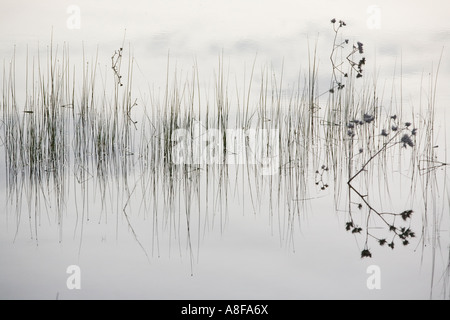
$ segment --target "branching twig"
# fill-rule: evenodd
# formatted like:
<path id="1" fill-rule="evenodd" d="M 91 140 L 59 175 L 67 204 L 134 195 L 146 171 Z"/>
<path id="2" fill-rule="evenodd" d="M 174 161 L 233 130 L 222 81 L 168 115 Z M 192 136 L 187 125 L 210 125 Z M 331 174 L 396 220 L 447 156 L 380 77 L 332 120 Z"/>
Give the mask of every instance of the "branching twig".
<path id="1" fill-rule="evenodd" d="M 333 77 L 332 82 L 332 86 L 328 92 L 333 93 L 335 92 L 335 89 L 342 90 L 345 86 L 338 78 L 337 73 L 346 78 L 348 77 L 348 72 L 342 71 L 342 67 L 346 61 L 337 62 L 335 59 L 336 54 L 336 50 L 345 48 L 345 46 L 349 44 L 349 40 L 347 39 L 340 43 L 337 42 L 338 35 L 341 28 L 347 25 L 344 21 L 340 20 L 337 23 L 336 19 L 332 19 L 331 22 L 333 25 L 333 30 L 335 34 L 333 41 L 333 47 L 330 55 L 330 59 L 332 66 L 332 73 Z M 346 57 L 346 60 L 350 66 L 356 73 L 356 78 L 361 78 L 363 70 L 361 66 L 365 65 L 366 60 L 364 57 L 357 62 L 353 61 L 351 58 L 355 53 L 363 54 L 363 44 L 358 41 L 357 43 Z"/>
<path id="2" fill-rule="evenodd" d="M 120 64 L 122 57 L 123 48 L 118 49 L 120 50 L 116 50 L 111 58 L 112 60 L 112 68 L 114 72 L 117 82 L 120 86 L 123 86 L 123 83 L 121 81 L 122 76 L 120 74 L 119 70 Z"/>

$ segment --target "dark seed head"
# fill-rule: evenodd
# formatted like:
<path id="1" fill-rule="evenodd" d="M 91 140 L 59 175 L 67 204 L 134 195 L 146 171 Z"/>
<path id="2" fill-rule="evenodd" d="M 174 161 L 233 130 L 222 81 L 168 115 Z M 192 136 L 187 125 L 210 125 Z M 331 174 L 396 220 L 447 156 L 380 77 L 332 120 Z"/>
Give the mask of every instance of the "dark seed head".
<path id="1" fill-rule="evenodd" d="M 411 147 L 414 147 L 414 143 L 411 138 L 408 134 L 405 134 L 401 139 L 401 141 L 403 144 L 405 148 L 407 145 Z"/>
<path id="2" fill-rule="evenodd" d="M 363 44 L 361 42 L 357 42 L 357 48 L 359 53 L 362 54 L 363 52 Z"/>
<path id="3" fill-rule="evenodd" d="M 364 249 L 361 253 L 361 258 L 369 257 L 370 258 L 372 257 L 371 253 L 368 249 Z"/>

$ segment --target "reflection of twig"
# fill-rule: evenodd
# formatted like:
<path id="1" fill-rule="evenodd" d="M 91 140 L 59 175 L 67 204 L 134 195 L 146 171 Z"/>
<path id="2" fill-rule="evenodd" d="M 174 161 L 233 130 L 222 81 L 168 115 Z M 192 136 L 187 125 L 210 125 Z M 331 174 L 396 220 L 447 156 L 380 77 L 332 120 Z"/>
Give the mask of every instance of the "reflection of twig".
<path id="1" fill-rule="evenodd" d="M 315 180 L 316 179 L 315 183 L 317 186 L 318 184 L 321 189 L 321 190 L 325 190 L 329 186 L 328 184 L 324 182 L 323 176 L 325 172 L 329 170 L 328 166 L 322 165 L 321 170 L 322 171 L 316 170 L 315 174 L 316 174 Z"/>
<path id="2" fill-rule="evenodd" d="M 369 236 L 377 240 L 380 245 L 382 246 L 387 243 L 387 239 L 379 239 L 369 232 L 369 220 L 372 212 L 376 214 L 386 225 L 390 229 L 388 230 L 395 233 L 391 241 L 388 245 L 390 248 L 394 249 L 394 240 L 397 236 L 403 241 L 403 245 L 409 244 L 408 238 L 412 238 L 416 235 L 408 228 L 399 228 L 395 226 L 395 218 L 400 217 L 405 221 L 410 218 L 413 211 L 411 210 L 406 210 L 401 213 L 381 212 L 372 206 L 367 199 L 368 194 L 364 195 L 353 186 L 351 182 L 364 171 L 365 171 L 367 166 L 382 152 L 384 152 L 388 149 L 399 144 L 415 146 L 408 135 L 404 135 L 400 141 L 393 142 L 400 134 L 404 130 L 408 130 L 408 124 L 405 129 L 397 131 L 389 140 L 362 165 L 361 169 L 356 172 L 347 182 L 350 189 L 357 194 L 364 204 L 368 207 L 369 211 L 366 222 L 366 237 L 364 247 L 364 249 L 361 254 L 362 258 L 367 257 L 371 257 L 371 253 L 368 248 L 368 240 Z M 360 233 L 362 229 L 354 224 L 354 223 L 351 213 L 350 214 L 351 221 L 346 223 L 346 228 L 348 231 L 352 228 L 352 233 Z M 394 221 L 390 223 L 385 219 L 384 215 L 389 215 L 394 217 Z M 359 204 L 357 208 L 361 209 L 361 204 Z"/>
<path id="3" fill-rule="evenodd" d="M 348 181 L 348 182 L 346 183 L 350 185 L 352 180 L 357 177 L 360 173 L 364 171 L 368 164 L 383 151 L 387 150 L 389 143 L 391 142 L 399 135 L 400 131 L 399 131 L 389 140 L 374 154 L 366 161 L 359 171 L 352 176 Z M 397 144 L 399 142 L 395 143 L 388 147 L 391 147 Z"/>
<path id="4" fill-rule="evenodd" d="M 450 297 L 450 245 L 449 248 L 449 252 L 447 266 L 445 270 L 443 275 L 444 279 L 444 287 L 445 288 L 449 287 L 448 288 L 449 292 L 448 290 L 446 293 L 449 299 Z M 444 289 L 446 290 L 448 289 Z M 445 295 L 444 296 L 445 298 Z"/>
<path id="5" fill-rule="evenodd" d="M 94 177 L 87 169 L 80 165 L 79 164 L 79 169 L 85 171 L 90 177 L 87 178 L 83 180 L 82 181 L 80 176 L 79 178 L 78 172 L 75 173 L 75 177 L 77 181 L 79 184 L 83 184 L 87 181 Z M 82 175 L 83 177 L 85 176 L 83 175 Z"/>
<path id="6" fill-rule="evenodd" d="M 131 111 L 133 107 L 137 106 L 137 99 L 135 99 L 134 103 L 130 107 L 127 112 L 127 116 L 129 120 L 130 121 L 132 122 L 136 130 L 137 130 L 137 126 L 136 125 L 138 121 L 136 121 L 132 120 L 131 115 Z"/>
<path id="7" fill-rule="evenodd" d="M 123 212 L 125 217 L 127 221 L 127 223 L 136 241 L 143 251 L 149 262 L 150 260 L 146 250 L 145 249 L 142 244 L 139 240 L 136 233 L 135 232 L 133 227 L 132 226 L 128 216 L 126 212 L 126 208 L 128 205 L 132 195 L 134 192 L 138 184 L 138 182 L 137 181 L 127 200 L 123 208 Z M 142 178 L 141 176 L 140 180 Z"/>
<path id="8" fill-rule="evenodd" d="M 364 171 L 369 164 L 374 159 L 382 152 L 400 143 L 401 142 L 396 142 L 391 144 L 392 141 L 398 137 L 401 131 L 397 131 L 395 135 L 386 142 L 385 142 L 383 146 L 368 159 L 363 165 L 360 170 L 355 173 L 347 182 L 348 186 L 356 193 L 367 206 L 371 212 L 375 212 L 390 228 L 391 225 L 384 219 L 383 215 L 388 215 L 399 216 L 403 214 L 399 213 L 401 214 L 386 212 L 380 212 L 377 210 L 366 200 L 367 196 L 360 193 L 351 183 L 354 179 Z"/>
<path id="9" fill-rule="evenodd" d="M 328 196 L 326 195 L 322 196 L 314 197 L 305 198 L 297 199 L 292 199 L 292 201 L 304 201 L 313 200 L 320 199 Z"/>
<path id="10" fill-rule="evenodd" d="M 418 168 L 422 175 L 430 173 L 432 171 L 450 164 L 446 163 L 436 160 L 427 159 L 425 160 L 419 160 Z"/>

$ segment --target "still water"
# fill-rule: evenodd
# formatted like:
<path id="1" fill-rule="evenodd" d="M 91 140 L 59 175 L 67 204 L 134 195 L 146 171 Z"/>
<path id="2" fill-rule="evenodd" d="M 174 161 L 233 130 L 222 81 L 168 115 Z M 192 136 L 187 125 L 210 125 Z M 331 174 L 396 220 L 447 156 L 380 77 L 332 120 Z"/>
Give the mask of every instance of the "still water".
<path id="1" fill-rule="evenodd" d="M 294 1 L 174 1 L 48 1 L 44 4 L 4 0 L 0 22 L 3 96 L 1 126 L 0 195 L 3 207 L 0 219 L 0 297 L 4 299 L 77 299 L 82 298 L 129 299 L 448 299 L 450 246 L 447 133 L 450 69 L 447 48 L 450 38 L 446 1 L 436 1 L 430 6 L 418 1 L 345 1 L 317 1 L 313 3 Z M 352 67 L 346 55 L 356 46 L 351 62 L 366 57 L 362 78 L 331 76 Z M 73 289 L 68 266 L 80 267 L 79 288 Z M 174 132 L 193 134 L 186 140 L 172 140 Z M 347 82 L 342 90 L 336 89 L 335 78 Z M 333 39 L 341 18 L 346 24 Z M 364 52 L 358 52 L 357 41 L 363 43 Z M 202 136 L 210 143 L 196 144 Z M 188 158 L 180 161 L 174 150 Z M 195 150 L 207 151 L 200 158 Z M 249 149 L 254 161 L 248 161 Z"/>

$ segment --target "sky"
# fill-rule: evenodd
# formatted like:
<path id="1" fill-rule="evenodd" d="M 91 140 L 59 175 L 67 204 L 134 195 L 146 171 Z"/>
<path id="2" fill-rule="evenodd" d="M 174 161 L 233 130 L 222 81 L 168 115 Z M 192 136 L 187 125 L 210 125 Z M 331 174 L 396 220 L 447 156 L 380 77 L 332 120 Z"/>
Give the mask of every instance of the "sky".
<path id="1" fill-rule="evenodd" d="M 142 86 L 163 83 L 168 55 L 175 67 L 189 73 L 195 60 L 206 84 L 212 81 L 213 71 L 218 68 L 218 57 L 222 54 L 233 76 L 242 77 L 243 70 L 249 70 L 256 56 L 258 66 L 269 66 L 279 73 L 284 65 L 283 73 L 289 83 L 297 80 L 299 70 L 306 71 L 308 64 L 308 50 L 312 50 L 317 40 L 317 53 L 320 63 L 319 70 L 325 85 L 329 80 L 329 55 L 334 34 L 329 21 L 333 18 L 344 20 L 347 24 L 341 35 L 352 43 L 359 41 L 364 42 L 368 68 L 372 76 L 381 75 L 380 83 L 401 73 L 406 81 L 410 77 L 414 78 L 411 83 L 405 82 L 405 88 L 411 87 L 411 94 L 417 92 L 422 76 L 435 70 L 442 52 L 439 89 L 444 102 L 449 101 L 447 86 L 450 72 L 450 59 L 446 59 L 448 46 L 450 42 L 450 24 L 447 15 L 450 4 L 446 1 L 433 1 L 433 5 L 423 1 L 297 1 L 292 0 L 270 1 L 248 0 L 244 1 L 200 0 L 144 1 L 140 0 L 120 1 L 71 1 L 52 0 L 44 2 L 24 1 L 2 1 L 0 17 L 0 54 L 6 62 L 11 58 L 15 48 L 18 69 L 23 68 L 28 45 L 29 57 L 37 56 L 37 49 L 44 50 L 49 45 L 52 35 L 54 45 L 69 44 L 71 61 L 75 63 L 79 62 L 84 51 L 87 59 L 93 61 L 98 53 L 100 63 L 104 66 L 109 65 L 112 53 L 123 45 L 133 57 L 139 68 L 135 73 L 137 82 L 139 77 L 143 78 Z"/>

